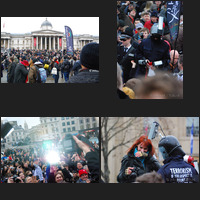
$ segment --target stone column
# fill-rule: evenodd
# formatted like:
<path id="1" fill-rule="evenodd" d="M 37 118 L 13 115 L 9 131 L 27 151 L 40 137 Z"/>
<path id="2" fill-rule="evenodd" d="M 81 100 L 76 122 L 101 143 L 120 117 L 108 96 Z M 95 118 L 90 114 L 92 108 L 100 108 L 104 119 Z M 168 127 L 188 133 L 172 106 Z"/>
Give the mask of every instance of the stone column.
<path id="1" fill-rule="evenodd" d="M 41 48 L 40 46 L 41 50 L 43 49 L 42 46 L 43 48 L 42 41 L 42 35 L 41 38 Z"/>
<path id="2" fill-rule="evenodd" d="M 57 45 L 59 51 L 59 36 L 57 39 Z"/>
<path id="3" fill-rule="evenodd" d="M 55 50 L 55 36 L 53 36 L 53 50 Z"/>
<path id="4" fill-rule="evenodd" d="M 51 50 L 51 35 L 49 38 L 49 50 Z"/>
<path id="5" fill-rule="evenodd" d="M 10 47 L 9 42 L 10 42 L 8 38 L 8 50 Z"/>
<path id="6" fill-rule="evenodd" d="M 47 37 L 45 35 L 45 49 L 47 49 Z"/>
<path id="7" fill-rule="evenodd" d="M 32 37 L 32 50 L 34 47 L 34 37 Z"/>
<path id="8" fill-rule="evenodd" d="M 4 49 L 5 47 L 5 38 L 4 40 Z"/>

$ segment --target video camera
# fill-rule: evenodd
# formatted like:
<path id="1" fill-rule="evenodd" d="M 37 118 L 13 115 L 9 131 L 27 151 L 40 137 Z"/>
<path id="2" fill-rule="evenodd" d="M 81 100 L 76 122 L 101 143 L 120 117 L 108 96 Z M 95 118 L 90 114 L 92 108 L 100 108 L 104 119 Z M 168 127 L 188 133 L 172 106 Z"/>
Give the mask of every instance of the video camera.
<path id="1" fill-rule="evenodd" d="M 66 134 L 66 135 L 63 141 L 63 146 L 65 151 L 73 153 L 71 152 L 77 152 L 77 153 L 79 156 L 80 158 L 82 151 L 83 153 L 82 149 L 80 149 L 74 140 L 71 134 Z M 80 134 L 79 133 L 76 137 L 80 140 L 85 144 L 89 146 L 90 150 L 95 151 L 94 148 L 93 144 L 91 144 L 89 140 L 87 138 Z"/>
<path id="2" fill-rule="evenodd" d="M 152 140 L 153 139 L 157 136 L 158 132 L 158 127 L 160 126 L 158 122 L 154 121 L 156 122 L 153 122 L 153 123 L 150 130 L 148 135 L 148 139 Z M 158 134 L 162 137 L 163 137 L 161 133 Z"/>
<path id="3" fill-rule="evenodd" d="M 13 181 L 16 183 L 20 183 L 21 181 L 17 175 L 13 175 Z"/>
<path id="4" fill-rule="evenodd" d="M 161 60 L 159 61 L 149 62 L 146 60 L 138 60 L 138 64 L 141 65 L 146 66 L 146 64 L 152 65 L 157 68 L 160 68 L 158 67 L 163 65 L 163 61 Z"/>

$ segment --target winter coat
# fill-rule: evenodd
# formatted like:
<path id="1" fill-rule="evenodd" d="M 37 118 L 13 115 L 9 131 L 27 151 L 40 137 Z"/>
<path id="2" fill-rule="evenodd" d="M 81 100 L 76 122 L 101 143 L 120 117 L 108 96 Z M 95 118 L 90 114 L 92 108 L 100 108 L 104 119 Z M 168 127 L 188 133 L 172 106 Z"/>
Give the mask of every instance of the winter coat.
<path id="1" fill-rule="evenodd" d="M 15 70 L 14 79 L 14 83 L 24 83 L 26 82 L 27 74 L 28 76 L 28 71 L 25 66 L 21 63 L 20 63 L 16 66 Z"/>
<path id="2" fill-rule="evenodd" d="M 36 65 L 38 66 L 37 67 L 35 65 L 34 65 L 30 67 L 29 74 L 28 75 L 29 83 L 36 83 L 37 82 L 36 78 L 37 80 L 37 68 L 38 67 L 39 68 L 43 68 L 43 65 Z"/>
<path id="3" fill-rule="evenodd" d="M 143 165 L 139 158 L 135 157 L 133 152 L 134 152 L 133 150 L 130 152 L 125 156 L 123 158 L 121 162 L 121 168 L 119 173 L 117 177 L 117 181 L 121 183 L 130 183 L 135 181 L 136 177 L 137 177 L 145 173 L 151 172 L 154 171 L 158 171 L 158 170 L 161 166 L 159 162 L 153 156 L 149 155 L 145 158 L 144 163 L 144 167 Z M 131 175 L 127 175 L 126 176 L 125 171 L 128 167 L 134 167 L 133 172 Z"/>
<path id="4" fill-rule="evenodd" d="M 98 173 L 100 173 L 99 168 L 99 155 L 98 151 L 93 151 L 86 153 L 85 159 L 87 160 L 87 164 L 90 172 L 91 178 L 90 176 L 91 183 L 98 183 L 100 179 L 99 178 L 100 174 Z"/>
<path id="5" fill-rule="evenodd" d="M 163 71 L 166 71 L 170 59 L 169 50 L 169 46 L 166 42 L 162 40 L 158 41 L 154 41 L 155 40 L 151 38 L 152 37 L 145 39 L 140 43 L 136 52 L 137 58 L 137 60 L 144 60 L 148 59 L 151 62 L 158 61 L 162 60 L 163 64 L 164 65 L 159 66 L 158 70 L 159 69 Z M 143 75 L 146 73 L 146 69 L 145 66 L 139 65 L 139 66 L 137 69 L 137 75 Z"/>
<path id="6" fill-rule="evenodd" d="M 14 62 L 10 63 L 9 62 L 8 69 L 8 83 L 13 83 L 14 79 L 14 75 L 16 66 L 16 63 Z"/>
<path id="7" fill-rule="evenodd" d="M 62 64 L 61 67 L 62 71 L 64 72 L 68 72 L 69 73 L 72 67 L 72 66 L 68 59 L 65 59 Z"/>
<path id="8" fill-rule="evenodd" d="M 170 157 L 164 160 L 164 164 L 158 171 L 162 176 L 166 183 L 191 183 L 198 182 L 199 180 L 199 176 L 197 172 L 194 167 L 190 164 L 184 161 L 182 156 L 177 156 L 173 157 Z"/>
<path id="9" fill-rule="evenodd" d="M 99 83 L 99 71 L 95 70 L 85 69 L 81 69 L 83 70 L 80 70 L 78 74 L 74 76 L 71 76 L 67 83 Z"/>

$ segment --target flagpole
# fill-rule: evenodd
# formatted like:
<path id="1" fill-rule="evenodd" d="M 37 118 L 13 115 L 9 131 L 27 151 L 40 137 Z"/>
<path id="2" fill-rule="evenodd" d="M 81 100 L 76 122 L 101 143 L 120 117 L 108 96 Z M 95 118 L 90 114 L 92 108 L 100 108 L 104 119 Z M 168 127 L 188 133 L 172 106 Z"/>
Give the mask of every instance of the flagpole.
<path id="1" fill-rule="evenodd" d="M 194 118 L 193 120 L 191 130 L 190 144 L 190 156 L 192 156 L 193 152 L 193 133 L 194 129 L 193 131 L 194 127 Z"/>

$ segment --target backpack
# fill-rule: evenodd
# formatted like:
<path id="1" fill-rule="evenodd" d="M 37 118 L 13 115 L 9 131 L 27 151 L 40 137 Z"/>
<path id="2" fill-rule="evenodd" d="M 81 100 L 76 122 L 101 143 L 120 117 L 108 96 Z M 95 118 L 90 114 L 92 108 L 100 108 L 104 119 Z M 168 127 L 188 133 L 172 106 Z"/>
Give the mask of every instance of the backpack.
<path id="1" fill-rule="evenodd" d="M 36 81 L 38 83 L 45 83 L 47 79 L 46 70 L 44 68 L 40 68 L 36 67 L 37 74 Z"/>
<path id="2" fill-rule="evenodd" d="M 42 84 L 43 83 L 45 83 L 47 79 L 47 77 L 46 70 L 43 68 L 39 68 L 39 72 Z"/>

